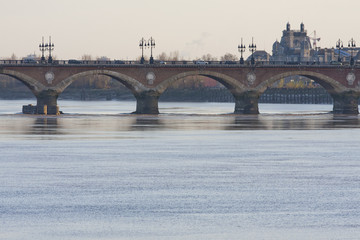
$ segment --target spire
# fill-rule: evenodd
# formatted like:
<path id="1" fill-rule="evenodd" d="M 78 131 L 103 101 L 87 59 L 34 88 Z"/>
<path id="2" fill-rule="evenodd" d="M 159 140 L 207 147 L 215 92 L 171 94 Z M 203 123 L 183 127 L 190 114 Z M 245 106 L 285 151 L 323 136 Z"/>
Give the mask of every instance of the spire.
<path id="1" fill-rule="evenodd" d="M 286 26 L 286 30 L 289 31 L 290 31 L 290 23 L 288 22 Z"/>
<path id="2" fill-rule="evenodd" d="M 303 21 L 300 25 L 300 31 L 303 32 L 305 31 Z"/>

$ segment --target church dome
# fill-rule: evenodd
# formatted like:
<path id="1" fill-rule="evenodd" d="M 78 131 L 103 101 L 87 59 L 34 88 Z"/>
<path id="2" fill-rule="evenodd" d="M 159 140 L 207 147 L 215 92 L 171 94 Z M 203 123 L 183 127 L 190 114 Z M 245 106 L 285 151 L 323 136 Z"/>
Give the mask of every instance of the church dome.
<path id="1" fill-rule="evenodd" d="M 272 51 L 273 55 L 275 55 L 279 54 L 283 52 L 283 48 L 279 42 L 279 41 L 276 40 L 273 45 L 272 47 Z"/>
<path id="2" fill-rule="evenodd" d="M 273 47 L 273 51 L 278 49 L 280 45 L 279 41 L 276 40 L 273 44 L 272 49 Z"/>

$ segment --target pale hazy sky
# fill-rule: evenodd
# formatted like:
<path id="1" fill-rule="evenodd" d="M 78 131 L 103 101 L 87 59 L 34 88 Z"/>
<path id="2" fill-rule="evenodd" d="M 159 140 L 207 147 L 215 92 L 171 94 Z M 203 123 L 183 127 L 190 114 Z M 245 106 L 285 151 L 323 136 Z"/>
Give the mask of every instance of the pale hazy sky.
<path id="1" fill-rule="evenodd" d="M 47 41 L 50 34 L 55 45 L 54 55 L 59 59 L 81 58 L 82 54 L 90 54 L 94 57 L 106 56 L 112 59 L 134 59 L 142 54 L 137 44 L 142 37 L 148 39 L 152 36 L 156 40 L 155 57 L 162 52 L 170 53 L 177 50 L 185 59 L 194 59 L 208 53 L 218 57 L 230 53 L 240 56 L 236 48 L 242 37 L 247 47 L 253 36 L 259 50 L 265 50 L 271 53 L 272 44 L 276 39 L 280 39 L 288 21 L 293 29 L 299 29 L 302 21 L 309 34 L 316 30 L 317 36 L 321 37 L 320 46 L 332 48 L 339 38 L 346 44 L 353 37 L 360 44 L 360 0 L 354 0 L 271 0 L 135 0 L 0 0 L 0 58 L 10 57 L 13 53 L 19 58 L 32 53 L 40 54 L 38 47 L 43 35 Z M 145 50 L 146 55 L 150 55 L 150 50 Z"/>

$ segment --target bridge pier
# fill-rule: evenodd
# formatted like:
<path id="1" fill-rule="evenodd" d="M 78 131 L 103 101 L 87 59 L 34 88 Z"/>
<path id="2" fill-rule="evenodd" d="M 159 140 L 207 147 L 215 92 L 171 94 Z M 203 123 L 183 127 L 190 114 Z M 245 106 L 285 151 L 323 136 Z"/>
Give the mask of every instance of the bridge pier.
<path id="1" fill-rule="evenodd" d="M 45 90 L 41 92 L 40 91 L 37 95 L 36 93 L 37 103 L 37 114 L 43 114 L 48 115 L 46 114 L 53 115 L 58 115 L 60 114 L 58 105 L 57 104 L 58 95 L 59 95 L 56 91 L 52 90 Z"/>
<path id="2" fill-rule="evenodd" d="M 158 102 L 160 95 L 160 94 L 155 91 L 152 90 L 148 91 L 144 91 L 134 95 L 137 101 L 137 105 L 136 110 L 134 113 L 137 114 L 159 114 L 158 106 Z"/>
<path id="3" fill-rule="evenodd" d="M 348 91 L 350 92 L 336 93 L 331 93 L 331 95 L 333 99 L 333 113 L 336 114 L 351 114 L 355 115 L 359 114 L 358 105 L 359 95 L 360 94 L 352 91 Z"/>
<path id="4" fill-rule="evenodd" d="M 259 114 L 258 102 L 259 98 L 259 93 L 252 91 L 248 91 L 238 94 L 239 93 L 234 94 L 233 92 L 233 95 L 235 99 L 235 109 L 234 113 L 237 114 Z"/>

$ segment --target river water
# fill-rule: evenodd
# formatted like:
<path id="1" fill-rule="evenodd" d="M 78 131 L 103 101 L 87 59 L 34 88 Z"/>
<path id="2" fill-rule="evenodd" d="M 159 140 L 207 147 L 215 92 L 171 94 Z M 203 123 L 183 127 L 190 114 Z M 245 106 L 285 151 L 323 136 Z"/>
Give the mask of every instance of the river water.
<path id="1" fill-rule="evenodd" d="M 127 114 L 135 110 L 135 102 L 104 101 L 100 102 L 58 101 L 64 114 L 58 117 L 27 116 L 20 114 L 21 106 L 32 102 L 0 100 L 0 239 L 12 240 L 29 239 L 46 240 L 51 239 L 126 239 L 137 240 L 180 239 L 201 240 L 224 239 L 269 239 L 274 240 L 301 239 L 359 239 L 360 233 L 360 116 L 334 116 L 330 113 L 332 105 L 290 105 L 260 104 L 261 115 L 256 116 L 237 116 L 230 114 L 234 108 L 233 103 L 159 103 L 161 114 L 157 116 L 142 116 Z"/>

